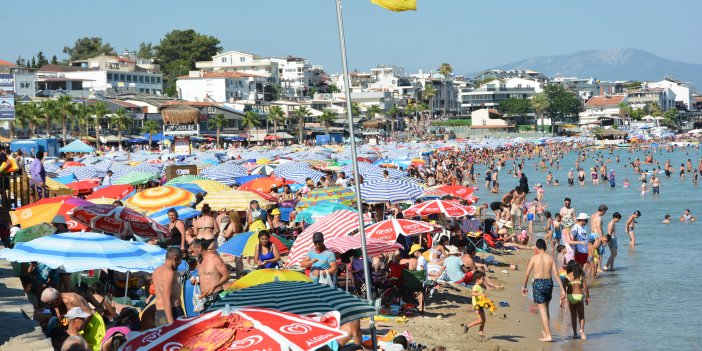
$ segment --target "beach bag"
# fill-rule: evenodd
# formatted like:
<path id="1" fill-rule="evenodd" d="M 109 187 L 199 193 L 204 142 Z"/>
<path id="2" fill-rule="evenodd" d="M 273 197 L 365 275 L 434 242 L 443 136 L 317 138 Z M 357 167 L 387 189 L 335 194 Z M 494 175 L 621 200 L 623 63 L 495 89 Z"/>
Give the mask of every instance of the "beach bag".
<path id="1" fill-rule="evenodd" d="M 322 271 L 320 269 L 319 276 L 319 281 L 318 279 L 319 284 L 326 285 L 333 287 L 334 283 L 327 269 Z"/>
<path id="2" fill-rule="evenodd" d="M 199 284 L 195 284 L 193 290 L 193 295 L 192 299 L 193 303 L 193 310 L 196 312 L 202 312 L 205 308 L 205 298 L 201 299 L 200 296 L 202 294 L 201 289 Z"/>

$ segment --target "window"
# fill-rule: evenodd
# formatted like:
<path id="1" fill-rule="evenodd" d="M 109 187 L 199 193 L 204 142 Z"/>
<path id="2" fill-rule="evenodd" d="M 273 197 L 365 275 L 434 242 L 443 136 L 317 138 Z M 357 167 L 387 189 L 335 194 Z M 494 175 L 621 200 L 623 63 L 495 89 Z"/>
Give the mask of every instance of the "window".
<path id="1" fill-rule="evenodd" d="M 126 78 L 126 82 L 132 82 L 132 77 L 131 75 L 127 75 Z"/>
<path id="2" fill-rule="evenodd" d="M 125 81 L 125 76 L 124 74 L 120 74 L 120 81 L 123 81 L 121 82 Z"/>
<path id="3" fill-rule="evenodd" d="M 113 80 L 113 76 L 112 73 L 107 73 L 107 81 L 110 82 Z"/>
<path id="4" fill-rule="evenodd" d="M 140 74 L 139 79 L 139 83 L 144 83 L 144 76 L 141 76 Z"/>
<path id="5" fill-rule="evenodd" d="M 246 58 L 244 57 L 240 57 L 240 62 L 245 62 L 246 60 Z"/>
<path id="6" fill-rule="evenodd" d="M 156 82 L 157 84 L 161 84 L 161 77 L 156 77 Z"/>
<path id="7" fill-rule="evenodd" d="M 227 58 L 226 57 L 222 57 L 221 60 L 222 63 L 226 63 L 227 62 Z"/>

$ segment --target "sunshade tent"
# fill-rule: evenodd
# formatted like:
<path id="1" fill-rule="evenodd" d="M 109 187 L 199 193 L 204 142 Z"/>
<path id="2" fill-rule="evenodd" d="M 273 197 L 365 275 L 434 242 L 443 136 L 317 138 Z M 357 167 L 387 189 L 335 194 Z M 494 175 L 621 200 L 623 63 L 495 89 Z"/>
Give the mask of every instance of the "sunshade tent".
<path id="1" fill-rule="evenodd" d="M 129 204 L 145 210 L 148 212 L 155 212 L 167 208 L 175 206 L 190 206 L 195 200 L 195 196 L 190 192 L 179 188 L 168 186 L 161 186 L 154 188 L 150 188 L 137 193 L 133 196 L 126 200 Z"/>
<path id="2" fill-rule="evenodd" d="M 130 271 L 151 271 L 157 267 L 157 262 L 154 256 L 126 241 L 104 234 L 84 232 L 58 234 L 42 237 L 29 242 L 16 244 L 14 248 L 0 250 L 0 258 L 15 262 L 30 262 L 34 261 L 42 263 L 52 268 L 62 268 L 69 273 L 93 269 L 110 269 L 123 272 Z"/>
<path id="3" fill-rule="evenodd" d="M 269 308 L 285 312 L 301 314 L 324 313 L 335 311 L 340 312 L 340 323 L 344 324 L 356 320 L 374 315 L 377 311 L 365 301 L 339 289 L 319 284 L 306 282 L 280 281 L 255 286 L 231 292 L 214 304 L 210 309 L 214 310 L 223 308 L 227 305 L 234 307 L 245 306 Z"/>
<path id="4" fill-rule="evenodd" d="M 250 208 L 250 202 L 254 200 L 258 201 L 261 207 L 265 207 L 269 206 L 269 202 L 260 196 L 252 192 L 240 190 L 235 190 L 231 190 L 209 193 L 204 197 L 203 201 L 197 205 L 197 209 L 201 210 L 204 204 L 208 204 L 212 210 L 217 211 L 221 209 L 244 211 Z"/>
<path id="5" fill-rule="evenodd" d="M 59 149 L 59 152 L 68 153 L 90 153 L 95 151 L 96 150 L 92 147 L 79 140 L 74 140 L 74 141 Z"/>

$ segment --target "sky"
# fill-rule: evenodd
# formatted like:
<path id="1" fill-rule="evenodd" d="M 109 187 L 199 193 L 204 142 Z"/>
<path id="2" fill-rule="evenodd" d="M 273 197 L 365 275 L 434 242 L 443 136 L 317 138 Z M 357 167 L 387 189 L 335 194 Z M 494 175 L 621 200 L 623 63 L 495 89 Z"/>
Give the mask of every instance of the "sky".
<path id="1" fill-rule="evenodd" d="M 456 74 L 470 73 L 531 57 L 564 54 L 590 49 L 603 50 L 622 48 L 642 49 L 665 58 L 691 63 L 702 63 L 702 47 L 699 43 L 699 15 L 702 11 L 702 0 L 608 0 L 604 1 L 522 0 L 481 1 L 475 0 L 417 0 L 418 11 L 395 13 L 371 4 L 369 0 L 343 0 L 343 10 L 350 70 L 367 71 L 378 64 L 398 65 L 410 72 L 435 70 L 443 62 L 451 63 Z M 341 72 L 340 54 L 334 0 L 203 0 L 197 1 L 75 0 L 70 2 L 39 0 L 3 2 L 4 45 L 0 45 L 0 59 L 14 62 L 18 56 L 31 57 L 41 50 L 49 59 L 55 53 L 59 59 L 67 57 L 62 52 L 63 46 L 72 46 L 77 38 L 98 35 L 120 52 L 125 49 L 136 50 L 141 41 L 156 43 L 168 32 L 175 29 L 191 29 L 219 38 L 223 50 L 238 50 L 266 56 L 292 56 L 303 57 L 333 73 Z"/>

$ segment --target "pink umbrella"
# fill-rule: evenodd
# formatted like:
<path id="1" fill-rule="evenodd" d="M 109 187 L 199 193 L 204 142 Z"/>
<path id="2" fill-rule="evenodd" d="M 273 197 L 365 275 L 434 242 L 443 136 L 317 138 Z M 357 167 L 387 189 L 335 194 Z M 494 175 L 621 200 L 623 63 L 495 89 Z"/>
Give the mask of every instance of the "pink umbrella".
<path id="1" fill-rule="evenodd" d="M 424 216 L 434 214 L 442 214 L 449 217 L 460 217 L 474 214 L 475 210 L 474 206 L 463 206 L 448 201 L 438 200 L 431 200 L 413 206 L 402 212 L 405 217 L 413 217 L 419 215 Z"/>
<path id="2" fill-rule="evenodd" d="M 342 236 L 325 241 L 325 246 L 329 248 L 331 251 L 339 253 L 344 253 L 350 250 L 360 249 L 361 245 L 360 236 Z M 368 257 L 378 256 L 384 253 L 393 252 L 397 251 L 398 249 L 402 249 L 402 245 L 382 240 L 366 238 L 366 244 Z"/>
<path id="3" fill-rule="evenodd" d="M 399 235 L 413 235 L 421 233 L 430 232 L 434 230 L 434 227 L 430 224 L 425 222 L 405 219 L 392 219 L 386 220 L 374 224 L 366 228 L 366 237 L 370 239 L 375 239 L 377 240 L 394 242 Z"/>

